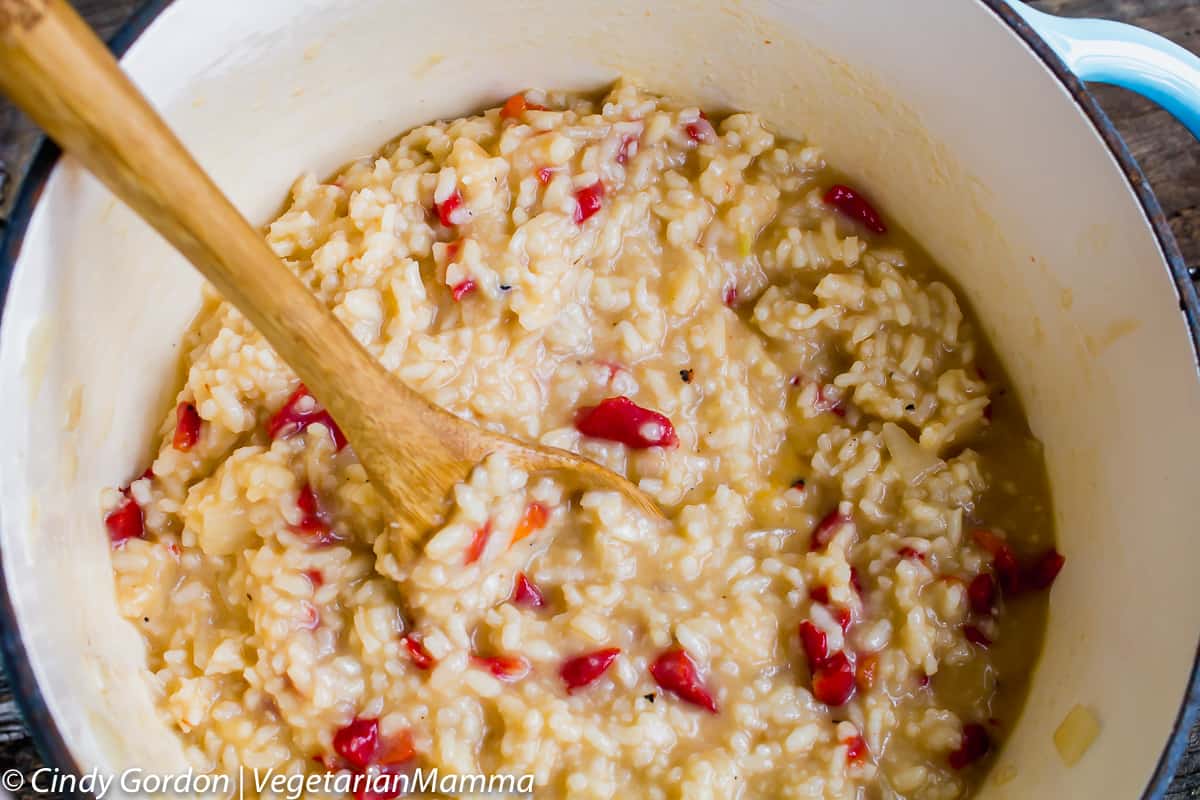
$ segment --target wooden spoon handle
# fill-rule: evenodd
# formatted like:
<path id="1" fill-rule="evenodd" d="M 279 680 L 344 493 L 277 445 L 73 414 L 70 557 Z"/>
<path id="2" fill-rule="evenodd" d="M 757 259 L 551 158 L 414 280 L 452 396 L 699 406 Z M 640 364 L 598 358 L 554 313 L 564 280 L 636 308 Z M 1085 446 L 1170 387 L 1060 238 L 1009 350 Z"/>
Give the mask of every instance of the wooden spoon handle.
<path id="1" fill-rule="evenodd" d="M 323 403 L 342 393 L 331 389 L 379 371 L 370 355 L 283 264 L 201 168 L 120 69 L 110 53 L 64 0 L 0 0 L 0 88 L 51 136 L 178 249 L 259 330 Z"/>
<path id="2" fill-rule="evenodd" d="M 387 373 L 314 295 L 282 263 L 200 167 L 120 69 L 109 52 L 65 0 L 0 0 L 0 88 L 50 135 L 174 245 L 258 329 L 338 421 L 368 469 L 406 454 L 373 452 L 377 438 L 381 447 L 395 448 L 397 435 L 414 449 L 436 445 L 437 427 L 444 427 L 448 413 L 432 405 Z"/>

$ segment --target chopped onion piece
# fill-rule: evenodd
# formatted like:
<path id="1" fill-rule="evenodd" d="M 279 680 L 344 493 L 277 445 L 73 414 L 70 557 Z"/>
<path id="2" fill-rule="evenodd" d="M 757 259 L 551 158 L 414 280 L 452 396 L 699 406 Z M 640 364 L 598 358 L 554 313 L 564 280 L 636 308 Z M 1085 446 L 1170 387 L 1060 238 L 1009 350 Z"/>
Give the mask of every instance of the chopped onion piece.
<path id="1" fill-rule="evenodd" d="M 882 437 L 895 465 L 905 480 L 911 485 L 917 485 L 928 475 L 943 465 L 942 461 L 937 455 L 922 448 L 898 425 L 890 422 L 883 424 Z"/>
<path id="2" fill-rule="evenodd" d="M 1065 765 L 1069 767 L 1077 763 L 1095 740 L 1100 730 L 1099 722 L 1093 712 L 1085 706 L 1077 704 L 1068 713 L 1054 733 L 1053 738 L 1057 752 Z"/>

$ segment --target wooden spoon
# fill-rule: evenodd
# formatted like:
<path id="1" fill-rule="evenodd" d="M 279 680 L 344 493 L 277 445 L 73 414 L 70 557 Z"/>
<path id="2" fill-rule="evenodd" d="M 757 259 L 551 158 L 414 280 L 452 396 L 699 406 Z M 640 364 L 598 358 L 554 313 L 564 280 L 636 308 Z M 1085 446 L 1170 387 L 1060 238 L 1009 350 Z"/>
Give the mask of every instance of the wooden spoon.
<path id="1" fill-rule="evenodd" d="M 392 505 L 408 542 L 442 522 L 450 490 L 490 453 L 505 452 L 515 466 L 531 471 L 560 470 L 573 473 L 583 484 L 617 490 L 645 513 L 662 516 L 654 503 L 626 479 L 568 451 L 531 445 L 482 429 L 427 401 L 383 368 L 317 298 L 274 255 L 264 241 L 209 178 L 119 68 L 112 55 L 64 0 L 0 0 L 0 88 L 53 138 L 183 254 L 255 326 L 338 422 L 379 493 Z"/>

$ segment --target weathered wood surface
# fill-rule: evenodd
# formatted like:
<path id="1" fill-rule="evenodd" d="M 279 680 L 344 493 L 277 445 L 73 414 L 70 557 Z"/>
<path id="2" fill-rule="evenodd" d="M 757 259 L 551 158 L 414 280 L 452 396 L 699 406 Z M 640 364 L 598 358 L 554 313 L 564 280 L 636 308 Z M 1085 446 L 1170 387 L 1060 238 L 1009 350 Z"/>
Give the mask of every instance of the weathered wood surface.
<path id="1" fill-rule="evenodd" d="M 1200 146 L 1181 125 L 1148 101 L 1118 88 L 1095 86 L 1094 92 L 1145 171 L 1167 214 L 1187 263 L 1200 266 Z M 1069 16 L 1094 16 L 1131 22 L 1160 33 L 1195 52 L 1200 52 L 1200 3 L 1195 0 L 1036 0 L 1035 5 L 1044 10 Z M 0 675 L 0 770 L 16 767 L 30 774 L 41 763 L 17 714 L 6 685 Z M 0 101 L 0 164 L 11 176 L 21 175 L 38 134 L 13 108 Z M 82 13 L 105 37 L 111 34 L 139 4 L 139 0 L 72 0 Z M 1200 797 L 1200 728 L 1192 731 L 1189 748 L 1167 795 L 1168 800 Z M 6 217 L 12 201 L 4 172 L 0 172 L 0 221 Z M 21 793 L 20 798 L 33 798 L 33 793 Z"/>

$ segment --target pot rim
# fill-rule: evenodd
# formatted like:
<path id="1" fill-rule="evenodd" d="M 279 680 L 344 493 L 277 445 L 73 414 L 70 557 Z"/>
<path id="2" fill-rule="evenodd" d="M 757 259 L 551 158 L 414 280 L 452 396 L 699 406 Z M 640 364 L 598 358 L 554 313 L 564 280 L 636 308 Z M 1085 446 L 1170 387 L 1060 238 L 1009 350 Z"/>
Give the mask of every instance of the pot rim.
<path id="1" fill-rule="evenodd" d="M 1142 170 L 1108 116 L 1080 80 L 1037 33 L 1016 13 L 1006 0 L 976 0 L 1021 39 L 1059 81 L 1090 122 L 1121 169 L 1158 241 L 1160 252 L 1173 281 L 1192 344 L 1193 358 L 1200 371 L 1200 297 L 1167 219 Z M 0 559 L 0 663 L 33 742 L 47 766 L 80 775 L 80 770 L 39 688 L 23 642 L 8 587 L 3 563 Z M 40 196 L 62 152 L 58 146 L 43 135 L 27 170 L 20 180 L 8 224 L 0 233 L 0 319 L 6 306 L 8 289 L 28 226 Z M 1200 714 L 1200 636 L 1186 690 L 1167 742 L 1142 794 L 1142 800 L 1157 800 L 1165 795 L 1188 743 L 1190 732 Z M 146 0 L 107 42 L 110 49 L 118 60 L 174 0 Z"/>

